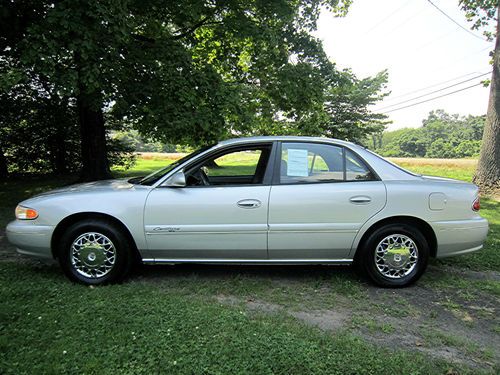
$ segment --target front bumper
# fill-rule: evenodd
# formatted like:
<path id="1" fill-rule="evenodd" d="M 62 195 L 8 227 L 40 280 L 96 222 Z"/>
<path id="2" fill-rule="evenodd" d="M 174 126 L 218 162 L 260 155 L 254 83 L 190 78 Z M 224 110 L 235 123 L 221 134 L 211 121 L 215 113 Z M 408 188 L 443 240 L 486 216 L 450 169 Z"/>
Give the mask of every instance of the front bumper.
<path id="1" fill-rule="evenodd" d="M 39 258 L 53 258 L 51 247 L 51 239 L 55 226 L 39 225 L 32 221 L 24 221 L 16 220 L 9 223 L 6 229 L 6 233 L 8 241 L 17 247 L 18 253 Z"/>
<path id="2" fill-rule="evenodd" d="M 483 244 L 487 236 L 489 227 L 487 219 L 478 218 L 467 220 L 431 222 L 430 224 L 434 230 L 437 240 L 437 258 L 447 257 L 464 254 L 479 250 L 483 248 Z"/>

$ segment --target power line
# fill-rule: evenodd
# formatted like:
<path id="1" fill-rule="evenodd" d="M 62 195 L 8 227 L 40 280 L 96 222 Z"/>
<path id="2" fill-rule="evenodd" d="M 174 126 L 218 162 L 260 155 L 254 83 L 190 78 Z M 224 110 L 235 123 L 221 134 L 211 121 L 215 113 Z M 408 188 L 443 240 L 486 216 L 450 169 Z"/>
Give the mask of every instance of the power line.
<path id="1" fill-rule="evenodd" d="M 487 75 L 491 74 L 491 72 L 487 72 L 460 82 L 453 84 L 443 88 L 438 89 L 428 93 L 412 98 L 403 101 L 390 105 L 383 107 L 377 110 L 382 110 L 393 107 L 419 99 L 448 89 L 462 84 L 484 76 Z"/>
<path id="2" fill-rule="evenodd" d="M 434 69 L 431 73 L 436 73 L 448 68 L 455 66 L 460 62 L 467 60 L 471 59 L 470 58 L 474 57 L 482 52 L 493 48 L 493 46 L 488 46 L 486 47 L 485 47 L 480 50 L 469 53 L 458 58 L 455 58 L 451 61 L 441 65 Z"/>
<path id="3" fill-rule="evenodd" d="M 417 52 L 421 50 L 425 47 L 427 47 L 443 39 L 447 38 L 454 33 L 455 33 L 456 29 L 455 27 L 454 29 L 443 34 L 442 34 L 438 37 L 434 37 L 430 40 L 422 44 L 415 48 L 413 52 Z"/>
<path id="4" fill-rule="evenodd" d="M 403 5 L 392 12 L 374 25 L 364 32 L 364 35 L 368 34 L 370 32 L 375 29 L 387 20 L 404 8 L 409 4 L 411 0 L 406 1 Z"/>
<path id="5" fill-rule="evenodd" d="M 396 30 L 400 28 L 400 27 L 408 24 L 410 20 L 411 20 L 418 16 L 423 12 L 425 11 L 425 8 L 423 8 L 418 12 L 413 14 L 400 23 L 395 26 L 385 33 L 386 34 L 391 34 Z"/>
<path id="6" fill-rule="evenodd" d="M 415 103 L 405 106 L 387 111 L 381 113 L 385 114 L 396 111 L 415 106 L 424 103 L 431 101 L 450 95 L 463 91 L 479 86 L 483 84 L 484 83 L 480 82 L 478 83 L 470 86 L 457 90 L 451 92 L 432 98 Z"/>
<path id="7" fill-rule="evenodd" d="M 462 75 L 434 84 L 398 95 L 387 98 L 384 102 L 391 102 L 399 98 L 402 98 L 415 93 L 419 92 L 445 84 L 474 74 L 480 73 L 476 71 Z M 485 47 L 480 50 L 462 56 L 462 57 L 456 59 L 455 58 L 453 62 L 444 64 L 426 74 L 431 74 L 439 72 L 444 69 L 448 68 L 455 66 L 458 62 L 469 59 L 486 50 L 492 48 L 489 46 Z"/>
<path id="8" fill-rule="evenodd" d="M 477 71 L 458 76 L 448 80 L 444 81 L 428 86 L 408 92 L 395 96 L 389 98 L 388 97 L 386 101 L 392 101 L 398 98 L 406 97 L 406 96 L 419 92 L 432 88 L 451 82 L 455 81 L 455 80 L 463 78 L 469 76 L 473 74 L 477 74 L 478 72 Z"/>
<path id="9" fill-rule="evenodd" d="M 488 42 L 487 40 L 480 36 L 472 32 L 468 29 L 466 28 L 456 21 L 445 12 L 441 9 L 435 4 L 430 0 L 426 0 L 442 14 L 447 18 L 458 26 L 463 30 L 475 37 L 484 41 Z"/>

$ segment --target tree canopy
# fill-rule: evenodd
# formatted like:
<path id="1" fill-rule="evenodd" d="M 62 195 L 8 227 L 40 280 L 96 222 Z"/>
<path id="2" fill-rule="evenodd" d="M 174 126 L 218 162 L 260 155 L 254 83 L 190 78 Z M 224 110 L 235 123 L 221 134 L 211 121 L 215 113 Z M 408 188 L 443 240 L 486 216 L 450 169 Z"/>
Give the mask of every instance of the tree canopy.
<path id="1" fill-rule="evenodd" d="M 68 118 L 77 124 L 77 137 L 81 140 L 80 157 L 86 179 L 109 177 L 107 133 L 117 122 L 137 129 L 146 138 L 168 143 L 204 144 L 235 135 L 258 134 L 295 134 L 324 135 L 356 140 L 383 127 L 385 116 L 371 113 L 367 107 L 382 97 L 388 75 L 385 71 L 372 78 L 359 79 L 349 70 L 341 71 L 327 58 L 320 41 L 311 35 L 321 11 L 328 10 L 342 17 L 347 11 L 351 0 L 187 0 L 177 1 L 155 0 L 63 0 L 59 1 L 15 0 L 1 4 L 0 11 L 1 89 L 4 96 L 12 99 L 21 86 L 37 90 L 37 97 L 43 96 L 65 104 Z M 44 87 L 36 86 L 36 81 L 44 81 Z"/>

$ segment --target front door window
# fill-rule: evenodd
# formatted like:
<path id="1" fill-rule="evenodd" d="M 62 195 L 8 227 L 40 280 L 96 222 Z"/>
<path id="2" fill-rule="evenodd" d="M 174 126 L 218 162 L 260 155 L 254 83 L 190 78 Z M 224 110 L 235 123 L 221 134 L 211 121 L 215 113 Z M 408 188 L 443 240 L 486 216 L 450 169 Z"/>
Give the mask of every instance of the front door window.
<path id="1" fill-rule="evenodd" d="M 271 145 L 261 145 L 245 148 L 238 148 L 214 155 L 203 161 L 186 172 L 187 186 L 256 185 L 262 184 L 269 158 Z"/>

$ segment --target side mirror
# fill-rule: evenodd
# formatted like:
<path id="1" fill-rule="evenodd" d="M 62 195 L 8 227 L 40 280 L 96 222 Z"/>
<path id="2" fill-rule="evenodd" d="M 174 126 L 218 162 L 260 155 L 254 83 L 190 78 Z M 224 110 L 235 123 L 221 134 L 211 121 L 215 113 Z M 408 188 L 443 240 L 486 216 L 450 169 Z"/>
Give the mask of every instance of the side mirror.
<path id="1" fill-rule="evenodd" d="M 161 186 L 176 187 L 185 187 L 186 185 L 186 179 L 185 175 L 183 171 L 178 171 L 164 182 Z"/>

